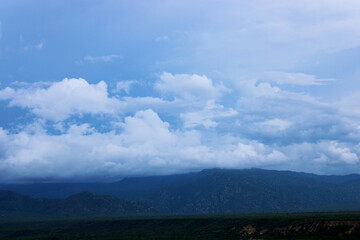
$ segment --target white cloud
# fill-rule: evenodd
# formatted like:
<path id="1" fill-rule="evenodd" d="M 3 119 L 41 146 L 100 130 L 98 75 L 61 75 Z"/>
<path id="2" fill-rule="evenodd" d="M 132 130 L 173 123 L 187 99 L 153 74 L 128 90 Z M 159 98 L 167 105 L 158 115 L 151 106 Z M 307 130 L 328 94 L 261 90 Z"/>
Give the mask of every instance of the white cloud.
<path id="1" fill-rule="evenodd" d="M 113 54 L 109 55 L 103 56 L 89 56 L 89 55 L 84 57 L 82 61 L 78 62 L 81 63 L 93 63 L 91 64 L 102 62 L 111 62 L 123 58 L 119 55 Z"/>
<path id="2" fill-rule="evenodd" d="M 159 173 L 176 172 L 198 166 L 199 163 L 193 161 L 204 155 L 207 148 L 202 146 L 198 134 L 193 131 L 184 132 L 170 131 L 168 123 L 162 121 L 153 110 L 138 111 L 133 117 L 127 117 L 121 125 L 123 131 L 118 134 L 114 132 L 100 133 L 91 128 L 86 124 L 72 126 L 64 133 L 60 135 L 48 135 L 41 128 L 32 133 L 25 131 L 12 134 L 0 128 L 0 166 L 1 178 L 6 178 L 5 173 L 17 178 L 28 178 L 44 177 L 59 178 L 92 176 L 99 175 L 103 177 L 110 176 L 140 174 L 148 174 L 158 169 Z"/>
<path id="3" fill-rule="evenodd" d="M 161 75 L 159 80 L 156 82 L 155 87 L 158 90 L 164 93 L 168 93 L 188 100 L 191 99 L 211 99 L 220 97 L 223 94 L 221 93 L 231 91 L 223 85 L 214 85 L 211 79 L 207 78 L 205 75 L 201 76 L 196 74 L 192 75 L 186 74 L 178 74 L 174 75 L 166 72 Z"/>
<path id="4" fill-rule="evenodd" d="M 167 122 L 162 121 L 153 110 L 138 111 L 134 116 L 127 117 L 121 124 L 122 132 L 116 133 L 112 131 L 104 133 L 98 132 L 87 124 L 73 125 L 60 135 L 49 135 L 42 129 L 37 127 L 30 131 L 25 130 L 18 133 L 10 133 L 0 128 L 0 165 L 1 179 L 12 178 L 11 180 L 25 178 L 53 178 L 57 179 L 66 178 L 96 176 L 107 177 L 123 175 L 146 174 L 161 174 L 194 170 L 211 167 L 242 167 L 265 164 L 276 164 L 287 160 L 285 156 L 278 151 L 257 142 L 241 143 L 240 140 L 222 145 L 204 145 L 201 140 L 201 134 L 196 131 L 185 131 L 185 132 L 170 130 Z"/>
<path id="5" fill-rule="evenodd" d="M 46 82 L 42 81 L 34 82 L 15 81 L 11 82 L 12 87 L 13 86 L 20 87 L 35 88 L 44 87 L 48 87 L 52 85 L 54 83 L 52 82 Z"/>
<path id="6" fill-rule="evenodd" d="M 216 127 L 218 124 L 218 122 L 214 120 L 233 116 L 237 114 L 235 110 L 231 108 L 227 109 L 223 106 L 219 104 L 214 104 L 216 103 L 212 100 L 211 100 L 206 103 L 206 105 L 202 110 L 198 111 L 194 111 L 185 113 L 181 113 L 180 116 L 183 119 L 185 128 L 192 128 L 197 126 L 200 125 L 204 126 L 205 128 Z"/>
<path id="7" fill-rule="evenodd" d="M 181 100 L 168 101 L 160 98 L 152 97 L 138 97 L 124 96 L 122 99 L 122 110 L 126 112 L 135 112 L 141 110 L 150 108 L 158 112 L 171 114 L 175 114 L 181 112 L 184 107 L 188 104 L 184 104 Z"/>
<path id="8" fill-rule="evenodd" d="M 339 146 L 339 143 L 335 142 L 337 141 L 332 141 L 330 144 L 329 148 L 328 146 L 329 159 L 331 159 L 330 161 L 340 162 L 344 162 L 348 164 L 355 164 L 359 162 L 359 157 L 348 148 Z"/>
<path id="9" fill-rule="evenodd" d="M 17 133 L 0 129 L 0 175 L 16 178 L 27 177 L 31 178 L 42 177 L 64 178 L 97 176 L 101 177 L 121 175 L 160 174 L 191 171 L 214 167 L 234 168 L 255 167 L 283 169 L 321 173 L 338 173 L 345 172 L 347 168 L 358 169 L 360 152 L 356 150 L 360 137 L 359 124 L 348 116 L 346 123 L 341 113 L 333 105 L 322 103 L 310 95 L 285 91 L 267 82 L 259 82 L 255 78 L 233 90 L 241 97 L 234 109 L 230 107 L 232 103 L 215 97 L 224 93 L 206 77 L 190 75 L 181 76 L 169 74 L 170 82 L 160 80 L 156 83 L 162 85 L 168 93 L 176 96 L 173 101 L 155 97 L 111 96 L 104 81 L 93 85 L 82 79 L 67 79 L 53 83 L 49 86 L 38 84 L 26 86 L 20 83 L 20 88 L 7 88 L 0 90 L 0 99 L 9 101 L 10 106 L 17 106 L 28 109 L 44 120 L 17 129 Z M 71 123 L 61 121 L 71 116 L 84 114 L 108 114 L 103 118 L 104 124 L 109 124 L 111 131 L 100 130 L 81 119 Z M 186 81 L 177 86 L 174 81 L 184 78 Z M 58 171 L 67 168 L 70 163 L 74 168 L 70 171 Z M 166 119 L 169 123 L 162 120 L 157 113 Z M 191 80 L 195 80 L 195 87 L 190 84 Z M 55 134 L 47 129 L 57 130 Z"/>
<path id="10" fill-rule="evenodd" d="M 129 94 L 131 86 L 134 84 L 138 83 L 138 82 L 134 80 L 129 80 L 131 81 L 121 81 L 117 82 L 116 86 L 116 90 L 115 88 L 114 92 L 126 92 L 124 93 Z"/>
<path id="11" fill-rule="evenodd" d="M 267 83 L 259 83 L 258 85 L 253 87 L 252 90 L 253 95 L 256 97 L 276 97 L 280 96 L 281 92 L 281 90 L 280 88 L 275 86 L 276 87 L 271 86 L 271 84 Z"/>
<path id="12" fill-rule="evenodd" d="M 360 93 L 359 91 L 355 91 L 355 92 L 344 97 L 339 101 L 335 104 L 339 111 L 346 116 L 351 116 L 360 117 Z"/>
<path id="13" fill-rule="evenodd" d="M 161 36 L 159 36 L 154 40 L 158 42 L 164 41 L 168 41 L 169 39 L 169 37 L 165 35 Z"/>
<path id="14" fill-rule="evenodd" d="M 257 142 L 252 142 L 248 143 L 239 143 L 234 151 L 235 156 L 248 162 L 249 165 L 268 164 L 272 164 L 285 162 L 288 160 L 286 156 L 281 152 L 280 151 L 267 146 L 261 143 Z"/>
<path id="15" fill-rule="evenodd" d="M 293 163 L 295 169 L 300 167 L 309 172 L 313 171 L 323 173 L 340 173 L 346 169 L 348 165 L 349 167 L 348 172 L 354 172 L 354 168 L 358 168 L 359 158 L 358 153 L 355 152 L 356 146 L 352 146 L 348 143 L 343 143 L 336 141 L 323 140 L 318 142 L 312 143 L 305 142 L 303 143 L 290 145 L 280 148 L 289 158 L 293 159 Z"/>
<path id="16" fill-rule="evenodd" d="M 61 121 L 75 114 L 114 114 L 120 103 L 118 99 L 108 97 L 107 87 L 106 83 L 102 81 L 96 84 L 90 84 L 83 79 L 69 79 L 65 78 L 63 81 L 53 83 L 49 88 L 30 88 L 28 89 L 24 88 L 16 90 L 8 87 L 0 91 L 0 99 L 10 99 L 10 106 L 18 106 L 24 108 L 29 108 L 34 114 L 47 119 L 55 121 Z"/>
<path id="17" fill-rule="evenodd" d="M 37 43 L 39 44 L 31 45 L 27 45 L 21 48 L 25 51 L 28 51 L 33 49 L 36 50 L 40 50 L 44 47 L 45 43 L 43 41 L 41 42 Z"/>
<path id="18" fill-rule="evenodd" d="M 278 84 L 288 84 L 304 86 L 309 85 L 324 85 L 331 81 L 332 81 L 336 80 L 332 78 L 317 78 L 316 76 L 302 73 L 298 73 L 278 72 L 267 72 L 263 74 L 261 79 L 277 83 Z"/>
<path id="19" fill-rule="evenodd" d="M 169 123 L 165 122 L 151 109 L 143 111 L 138 111 L 132 116 L 126 117 L 123 122 L 119 122 L 120 131 L 99 132 L 88 124 L 72 125 L 64 130 L 60 135 L 51 135 L 39 124 L 30 126 L 19 132 L 12 133 L 0 128 L 0 178 L 4 181 L 11 181 L 29 178 L 52 178 L 56 179 L 71 178 L 105 177 L 122 176 L 177 173 L 213 167 L 232 168 L 258 167 L 273 168 L 280 168 L 321 173 L 332 170 L 332 166 L 347 166 L 358 167 L 359 158 L 353 148 L 345 143 L 330 141 L 324 141 L 317 143 L 305 143 L 286 146 L 267 145 L 258 141 L 251 141 L 219 133 L 209 142 L 203 132 L 193 130 L 189 131 L 171 130 Z"/>
<path id="20" fill-rule="evenodd" d="M 272 119 L 266 120 L 264 121 L 259 123 L 253 124 L 256 126 L 262 131 L 271 132 L 283 131 L 290 127 L 292 124 L 292 122 L 285 120 L 277 118 Z"/>
<path id="21" fill-rule="evenodd" d="M 13 89 L 9 87 L 4 88 L 6 89 L 0 90 L 0 100 L 5 100 L 13 98 L 16 94 L 16 91 Z"/>
<path id="22" fill-rule="evenodd" d="M 140 97 L 122 96 L 110 97 L 106 82 L 101 81 L 96 84 L 91 84 L 83 79 L 66 79 L 59 82 L 48 83 L 40 84 L 42 83 L 27 84 L 23 83 L 13 84 L 21 87 L 17 88 L 6 87 L 0 91 L 0 100 L 9 100 L 9 107 L 18 106 L 29 110 L 34 114 L 42 118 L 54 121 L 62 121 L 74 115 L 79 116 L 86 114 L 98 115 L 103 114 L 114 117 L 128 113 L 133 113 L 140 110 L 151 108 L 159 112 L 173 115 L 177 115 L 186 110 L 199 108 L 203 108 L 205 103 L 197 103 L 190 101 L 184 101 L 184 99 L 175 99 L 170 101 L 155 97 Z M 135 81 L 119 82 L 116 89 L 109 92 L 125 91 L 129 91 L 132 84 L 136 83 Z M 217 91 L 211 84 L 211 90 Z"/>

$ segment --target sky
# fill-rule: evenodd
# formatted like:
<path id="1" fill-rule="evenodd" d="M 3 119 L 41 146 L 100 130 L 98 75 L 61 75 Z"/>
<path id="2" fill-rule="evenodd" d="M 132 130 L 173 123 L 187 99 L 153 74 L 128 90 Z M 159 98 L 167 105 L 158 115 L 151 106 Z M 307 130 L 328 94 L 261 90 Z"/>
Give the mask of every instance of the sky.
<path id="1" fill-rule="evenodd" d="M 135 1 L 87 0 L 72 1 L 68 0 L 0 0 L 0 182 L 9 182 L 109 180 L 129 176 L 160 175 L 197 171 L 208 168 L 257 168 L 299 171 L 320 174 L 343 174 L 360 173 L 360 2 L 355 0 L 253 0 L 207 0 L 191 1 L 169 0 Z"/>

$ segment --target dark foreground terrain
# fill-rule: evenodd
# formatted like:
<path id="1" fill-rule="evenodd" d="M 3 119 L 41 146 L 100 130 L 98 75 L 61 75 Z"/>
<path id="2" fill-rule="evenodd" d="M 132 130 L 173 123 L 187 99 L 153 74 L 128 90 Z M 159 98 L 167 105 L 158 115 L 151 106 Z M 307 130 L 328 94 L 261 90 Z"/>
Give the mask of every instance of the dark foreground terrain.
<path id="1" fill-rule="evenodd" d="M 360 239 L 360 213 L 313 213 L 307 214 L 250 215 L 230 216 L 211 216 L 177 217 L 127 218 L 111 219 L 110 218 L 47 220 L 19 220 L 13 219 L 1 220 L 0 225 L 0 239 L 4 240 L 9 239 L 35 239 L 39 240 L 44 239 L 72 239 L 99 239 L 103 240 L 110 239 L 205 239 L 317 239 Z"/>

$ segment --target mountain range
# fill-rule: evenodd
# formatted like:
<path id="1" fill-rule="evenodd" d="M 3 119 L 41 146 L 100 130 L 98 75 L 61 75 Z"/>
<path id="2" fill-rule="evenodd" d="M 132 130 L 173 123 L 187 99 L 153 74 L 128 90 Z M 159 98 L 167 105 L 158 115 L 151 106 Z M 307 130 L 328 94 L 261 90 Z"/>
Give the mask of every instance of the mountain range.
<path id="1" fill-rule="evenodd" d="M 207 169 L 199 172 L 165 176 L 139 177 L 126 178 L 112 183 L 45 183 L 23 184 L 1 184 L 0 189 L 8 191 L 2 191 L 0 197 L 0 211 L 22 208 L 14 207 L 18 204 L 26 209 L 27 204 L 38 210 L 51 214 L 51 210 L 56 215 L 111 215 L 156 214 L 160 213 L 173 214 L 205 214 L 296 211 L 356 210 L 360 210 L 360 175 L 355 174 L 343 176 L 327 176 L 296 172 L 255 169 L 234 170 L 228 169 Z M 17 199 L 28 199 L 25 201 L 19 200 L 6 203 L 6 195 L 18 194 Z"/>
<path id="2" fill-rule="evenodd" d="M 98 195 L 84 191 L 63 199 L 54 199 L 40 198 L 36 199 L 31 197 L 19 194 L 11 191 L 1 190 L 0 193 L 0 217 L 17 216 L 35 216 L 50 217 L 99 216 L 125 216 L 148 215 L 153 215 L 159 213 L 158 210 L 143 203 L 126 201 L 109 195 Z"/>

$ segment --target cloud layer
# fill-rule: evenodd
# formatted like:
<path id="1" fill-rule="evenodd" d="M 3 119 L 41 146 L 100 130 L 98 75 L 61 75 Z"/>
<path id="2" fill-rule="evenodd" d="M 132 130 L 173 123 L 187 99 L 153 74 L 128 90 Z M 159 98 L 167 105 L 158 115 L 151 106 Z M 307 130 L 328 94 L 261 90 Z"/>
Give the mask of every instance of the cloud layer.
<path id="1" fill-rule="evenodd" d="M 192 171 L 214 167 L 238 168 L 253 167 L 301 171 L 329 174 L 358 173 L 360 152 L 360 81 L 360 2 L 355 0 L 291 0 L 220 1 L 216 0 L 182 1 L 84 1 L 73 5 L 66 1 L 59 1 L 56 6 L 48 1 L 38 1 L 31 3 L 2 0 L 0 9 L 0 181 L 24 181 L 34 179 L 97 179 L 135 175 L 162 174 Z"/>
<path id="2" fill-rule="evenodd" d="M 163 73 L 153 87 L 163 97 L 122 97 L 117 95 L 111 96 L 111 92 L 118 90 L 118 86 L 112 91 L 104 81 L 92 85 L 83 79 L 67 79 L 52 83 L 49 87 L 39 85 L 14 88 L 6 87 L 0 91 L 0 99 L 8 101 L 9 107 L 18 106 L 34 114 L 34 121 L 15 131 L 0 128 L 0 170 L 3 180 L 39 179 L 46 178 L 58 179 L 125 176 L 134 175 L 164 174 L 191 171 L 214 167 L 236 168 L 257 167 L 288 169 L 321 173 L 343 173 L 359 168 L 359 153 L 360 128 L 357 122 L 357 118 L 343 115 L 340 108 L 322 102 L 306 94 L 286 91 L 267 82 L 252 81 L 252 84 L 241 85 L 232 91 L 247 92 L 244 96 L 235 96 L 236 101 L 226 102 L 223 95 L 230 90 L 221 84 L 216 85 L 213 81 L 205 76 Z M 79 117 L 89 114 L 95 122 L 76 121 L 73 117 Z M 98 130 L 98 121 L 109 126 L 107 131 Z M 302 80 L 302 75 L 294 75 L 298 81 Z M 169 93 L 176 97 L 168 102 Z M 59 169 L 67 169 L 69 165 L 73 166 L 68 170 L 59 172 Z M 165 118 L 169 118 L 170 122 L 163 120 L 159 113 Z"/>

